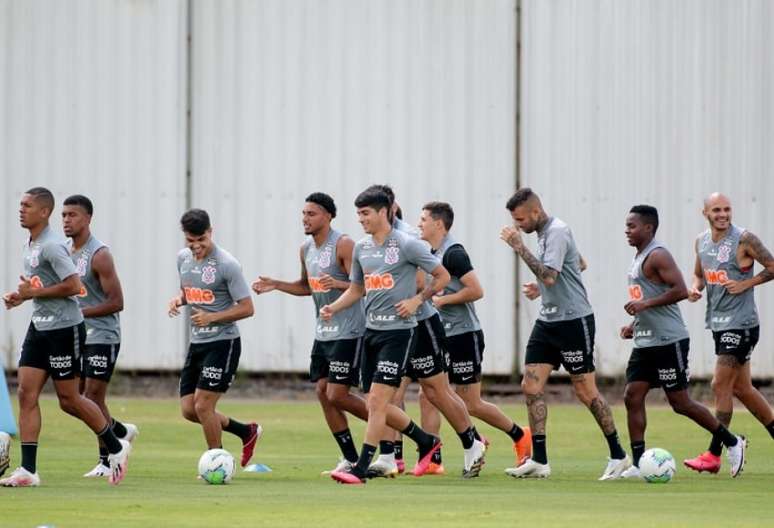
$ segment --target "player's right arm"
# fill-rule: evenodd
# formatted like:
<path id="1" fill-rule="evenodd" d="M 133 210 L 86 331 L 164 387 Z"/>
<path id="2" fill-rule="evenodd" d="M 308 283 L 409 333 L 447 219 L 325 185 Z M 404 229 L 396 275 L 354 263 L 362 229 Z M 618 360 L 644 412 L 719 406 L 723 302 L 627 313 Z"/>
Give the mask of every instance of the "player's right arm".
<path id="1" fill-rule="evenodd" d="M 260 276 L 257 280 L 252 283 L 252 289 L 257 294 L 267 293 L 271 291 L 276 290 L 296 296 L 307 296 L 312 294 L 309 284 L 307 270 L 305 264 L 303 246 L 300 251 L 301 271 L 301 277 L 296 281 L 290 282 L 282 281 L 266 276 Z"/>
<path id="2" fill-rule="evenodd" d="M 179 294 L 171 299 L 168 303 L 168 314 L 171 318 L 180 314 L 179 307 L 186 305 L 187 303 L 184 290 L 182 288 Z"/>
<path id="3" fill-rule="evenodd" d="M 320 315 L 325 321 L 329 320 L 337 313 L 348 308 L 353 305 L 361 299 L 365 293 L 365 289 L 364 285 L 353 281 L 344 293 L 335 301 L 331 305 L 326 305 L 320 308 Z"/>
<path id="4" fill-rule="evenodd" d="M 123 310 L 123 297 L 121 285 L 116 271 L 112 256 L 107 248 L 103 248 L 93 255 L 92 260 L 92 268 L 106 296 L 105 301 L 100 304 L 82 309 L 83 316 L 89 318 L 104 316 L 119 312 Z"/>
<path id="5" fill-rule="evenodd" d="M 68 251 L 63 245 L 57 244 L 44 245 L 40 256 L 48 261 L 56 274 L 60 278 L 60 282 L 47 287 L 42 287 L 40 283 L 36 284 L 32 277 L 20 276 L 20 282 L 17 289 L 19 295 L 25 300 L 35 298 L 64 298 L 76 295 L 80 293 L 82 285 Z"/>
<path id="6" fill-rule="evenodd" d="M 643 265 L 643 270 L 647 276 L 649 271 L 655 274 L 661 282 L 669 287 L 665 292 L 657 296 L 646 299 L 629 301 L 625 306 L 625 311 L 631 315 L 635 315 L 647 309 L 676 303 L 688 297 L 688 290 L 685 284 L 682 274 L 670 253 L 662 248 L 657 248 L 650 253 Z"/>
<path id="7" fill-rule="evenodd" d="M 695 250 L 696 256 L 694 269 L 692 277 L 692 283 L 688 293 L 688 302 L 695 302 L 702 298 L 701 292 L 705 287 L 705 282 L 700 258 L 698 254 L 698 238 L 695 242 Z"/>

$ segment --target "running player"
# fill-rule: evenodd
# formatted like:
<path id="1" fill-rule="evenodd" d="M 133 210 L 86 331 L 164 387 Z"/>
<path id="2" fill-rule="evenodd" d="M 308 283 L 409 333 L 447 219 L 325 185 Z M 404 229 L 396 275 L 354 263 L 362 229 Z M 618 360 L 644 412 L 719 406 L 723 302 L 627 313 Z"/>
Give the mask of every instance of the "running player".
<path id="1" fill-rule="evenodd" d="M 180 380 L 181 411 L 184 418 L 201 425 L 209 449 L 222 447 L 222 430 L 239 437 L 243 443 L 241 465 L 246 466 L 262 433 L 262 428 L 256 423 L 243 424 L 216 411 L 216 405 L 221 396 L 228 390 L 236 373 L 241 353 L 241 340 L 236 321 L 251 317 L 254 313 L 250 290 L 243 276 L 240 263 L 229 253 L 214 243 L 209 215 L 202 209 L 191 209 L 182 216 L 181 223 L 187 246 L 178 253 L 177 264 L 180 280 L 181 293 L 170 300 L 168 310 L 170 317 L 179 315 L 179 307 L 190 305 L 190 344 Z"/>
<path id="2" fill-rule="evenodd" d="M 54 207 L 54 197 L 48 189 L 36 187 L 27 191 L 21 198 L 20 217 L 21 226 L 29 231 L 30 236 L 24 252 L 24 273 L 16 291 L 4 294 L 5 307 L 10 310 L 31 298 L 33 302 L 33 316 L 22 347 L 18 372 L 19 423 L 21 446 L 21 465 L 7 478 L 0 480 L 0 485 L 12 487 L 39 486 L 41 481 L 36 468 L 38 440 L 41 427 L 41 416 L 38 400 L 47 379 L 51 376 L 62 410 L 82 420 L 97 436 L 108 452 L 109 482 L 116 485 L 125 477 L 127 458 L 132 446 L 127 442 L 118 439 L 98 406 L 79 393 L 80 355 L 85 343 L 86 330 L 76 296 L 81 291 L 81 283 L 64 239 L 56 235 L 49 225 L 49 219 Z"/>
<path id="3" fill-rule="evenodd" d="M 363 420 L 367 420 L 368 414 L 364 398 L 350 392 L 350 387 L 359 385 L 359 363 L 365 324 L 362 301 L 337 314 L 331 321 L 325 321 L 317 315 L 315 338 L 311 353 L 310 380 L 316 384 L 316 392 L 328 426 L 342 453 L 342 458 L 334 471 L 348 471 L 358 461 L 358 454 L 344 412 L 348 412 Z M 301 276 L 296 282 L 285 282 L 261 275 L 252 285 L 254 291 L 259 294 L 275 290 L 298 296 L 311 295 L 318 315 L 321 307 L 335 301 L 348 287 L 354 242 L 350 237 L 332 228 L 331 222 L 336 216 L 336 207 L 333 199 L 325 193 L 311 193 L 306 199 L 302 214 L 304 232 L 308 237 L 300 248 Z"/>
<path id="4" fill-rule="evenodd" d="M 440 313 L 445 333 L 450 365 L 448 372 L 449 381 L 456 386 L 456 392 L 462 399 L 471 415 L 506 433 L 512 441 L 517 465 L 531 455 L 531 437 L 529 428 L 521 428 L 495 405 L 481 398 L 481 382 L 484 336 L 473 302 L 482 298 L 484 293 L 465 248 L 453 239 L 449 233 L 454 221 L 454 211 L 447 202 L 431 202 L 424 205 L 419 224 L 422 239 L 430 244 L 436 257 L 440 258 L 444 267 L 449 271 L 451 279 L 443 292 L 433 297 L 433 303 Z"/>
<path id="5" fill-rule="evenodd" d="M 531 282 L 523 285 L 523 291 L 529 300 L 541 298 L 540 312 L 527 344 L 524 375 L 522 385 L 526 398 L 532 437 L 532 456 L 516 467 L 507 469 L 506 473 L 515 477 L 548 477 L 551 472 L 546 452 L 546 427 L 547 409 L 543 390 L 551 372 L 563 365 L 568 372 L 577 397 L 591 412 L 607 440 L 610 456 L 606 467 L 599 481 L 617 478 L 632 462 L 621 447 L 610 407 L 597 389 L 593 356 L 595 326 L 594 317 L 581 277 L 584 266 L 570 229 L 564 222 L 546 213 L 538 196 L 528 187 L 517 191 L 505 204 L 516 224 L 502 228 L 500 236 L 521 258 L 537 278 L 537 283 Z M 538 232 L 538 255 L 534 256 L 522 241 L 521 231 L 528 233 Z"/>
<path id="6" fill-rule="evenodd" d="M 684 323 L 677 303 L 689 296 L 681 273 L 668 250 L 654 238 L 659 224 L 657 209 L 648 205 L 633 206 L 626 219 L 626 236 L 629 244 L 637 250 L 628 274 L 629 300 L 624 307 L 625 311 L 634 318 L 631 324 L 620 329 L 621 338 L 634 340 L 634 346 L 626 371 L 625 403 L 634 464 L 620 476 L 624 478 L 638 477 L 640 473 L 638 466 L 640 458 L 645 449 L 645 437 L 646 421 L 645 398 L 651 387 L 662 387 L 672 408 L 676 413 L 686 416 L 711 433 L 716 440 L 727 446 L 732 478 L 739 475 L 745 463 L 746 439 L 742 436 L 735 436 L 702 405 L 692 400 L 688 392 L 689 377 L 688 370 L 689 335 Z"/>
<path id="7" fill-rule="evenodd" d="M 695 302 L 701 298 L 701 291 L 707 287 L 706 325 L 713 333 L 717 358 L 712 386 L 715 396 L 715 416 L 727 428 L 730 424 L 733 412 L 733 396 L 737 397 L 764 426 L 774 439 L 774 413 L 766 400 L 751 382 L 750 357 L 759 337 L 759 320 L 754 298 L 753 288 L 774 278 L 774 257 L 755 234 L 732 224 L 732 208 L 729 198 L 719 193 L 714 193 L 705 199 L 703 213 L 709 223 L 709 229 L 698 236 L 695 246 L 696 262 L 688 301 Z M 713 438 L 708 450 L 694 459 L 685 460 L 684 464 L 692 470 L 717 473 L 721 466 L 722 443 Z M 765 267 L 758 275 L 753 275 L 755 260 Z"/>
<path id="8" fill-rule="evenodd" d="M 99 407 L 117 437 L 132 442 L 139 432 L 135 425 L 122 423 L 112 418 L 106 403 L 107 387 L 113 373 L 120 347 L 120 328 L 119 313 L 123 308 L 123 298 L 121 286 L 109 248 L 90 233 L 90 223 L 93 213 L 93 204 L 86 196 L 74 195 L 65 199 L 62 214 L 64 233 L 72 240 L 71 255 L 83 286 L 78 298 L 86 327 L 86 343 L 81 356 L 81 392 Z M 84 475 L 84 477 L 104 477 L 110 474 L 107 449 L 100 441 L 98 462 L 94 469 Z"/>
<path id="9" fill-rule="evenodd" d="M 450 278 L 439 262 L 421 242 L 393 228 L 392 203 L 387 194 L 380 190 L 368 189 L 359 195 L 355 201 L 360 222 L 367 236 L 355 243 L 349 287 L 334 303 L 321 307 L 320 316 L 328 322 L 338 313 L 361 301 L 365 294 L 366 327 L 361 375 L 364 392 L 368 393 L 367 404 L 369 413 L 365 440 L 357 464 L 349 470 L 332 472 L 332 478 L 347 485 L 364 483 L 378 444 L 385 433 L 385 424 L 400 431 L 418 444 L 419 460 L 413 471 L 417 477 L 425 473 L 433 453 L 440 447 L 440 440 L 416 426 L 400 408 L 390 403 L 401 382 L 415 340 L 417 323 L 414 315 L 421 304 L 443 288 Z M 433 282 L 420 294 L 416 294 L 416 270 L 418 266 L 433 276 Z"/>

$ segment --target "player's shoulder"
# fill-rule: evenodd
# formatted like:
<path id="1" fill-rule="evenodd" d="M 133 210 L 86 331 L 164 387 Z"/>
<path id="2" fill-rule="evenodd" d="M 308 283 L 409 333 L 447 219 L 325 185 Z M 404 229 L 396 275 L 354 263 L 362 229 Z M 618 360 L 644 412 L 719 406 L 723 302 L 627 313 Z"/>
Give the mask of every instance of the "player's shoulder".
<path id="1" fill-rule="evenodd" d="M 559 218 L 553 217 L 550 222 L 546 230 L 551 233 L 571 233 L 570 226 L 566 222 Z"/>
<path id="2" fill-rule="evenodd" d="M 215 251 L 208 257 L 207 261 L 211 261 L 212 264 L 224 267 L 234 267 L 241 268 L 241 265 L 238 259 L 231 253 L 227 250 L 216 245 Z"/>
<path id="3" fill-rule="evenodd" d="M 191 260 L 193 257 L 190 248 L 187 247 L 180 249 L 177 255 L 177 260 L 180 262 L 187 260 Z"/>
<path id="4" fill-rule="evenodd" d="M 69 238 L 52 233 L 50 233 L 40 241 L 40 251 L 41 255 L 60 254 L 64 251 L 69 255 L 71 247 L 71 242 Z"/>

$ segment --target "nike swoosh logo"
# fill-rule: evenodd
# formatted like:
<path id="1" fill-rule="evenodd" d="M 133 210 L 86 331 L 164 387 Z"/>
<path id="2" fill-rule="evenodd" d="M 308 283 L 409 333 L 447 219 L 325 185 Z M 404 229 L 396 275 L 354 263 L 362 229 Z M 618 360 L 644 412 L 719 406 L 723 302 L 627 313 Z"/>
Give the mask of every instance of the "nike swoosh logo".
<path id="1" fill-rule="evenodd" d="M 671 388 L 677 386 L 677 384 L 675 383 L 671 384 L 668 384 L 664 386 L 667 388 Z"/>
<path id="2" fill-rule="evenodd" d="M 472 379 L 473 376 L 469 376 L 467 377 L 462 377 L 462 381 L 466 381 L 470 379 Z"/>
<path id="3" fill-rule="evenodd" d="M 386 381 L 390 381 L 396 379 L 395 377 L 384 377 L 383 379 Z"/>
<path id="4" fill-rule="evenodd" d="M 424 374 L 426 375 L 431 373 L 433 370 L 434 369 L 430 369 L 428 370 L 424 370 L 423 373 Z"/>
<path id="5" fill-rule="evenodd" d="M 65 372 L 63 372 L 59 375 L 64 376 L 69 375 L 71 371 L 69 370 Z"/>
<path id="6" fill-rule="evenodd" d="M 212 387 L 219 385 L 219 383 L 217 382 L 214 383 L 210 382 L 209 381 L 209 386 Z"/>
<path id="7" fill-rule="evenodd" d="M 94 374 L 97 375 L 102 375 L 106 373 L 106 371 L 97 372 L 99 371 L 94 371 Z"/>
<path id="8" fill-rule="evenodd" d="M 347 379 L 347 376 L 335 376 L 335 379 L 338 380 L 342 380 Z"/>

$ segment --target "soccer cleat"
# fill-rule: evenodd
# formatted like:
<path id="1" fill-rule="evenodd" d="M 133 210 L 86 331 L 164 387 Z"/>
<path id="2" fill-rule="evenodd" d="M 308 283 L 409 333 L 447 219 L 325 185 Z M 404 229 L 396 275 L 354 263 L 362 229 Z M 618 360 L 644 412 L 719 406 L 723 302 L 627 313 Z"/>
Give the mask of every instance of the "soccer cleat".
<path id="1" fill-rule="evenodd" d="M 683 461 L 684 466 L 700 473 L 706 471 L 710 473 L 718 473 L 721 467 L 721 457 L 715 455 L 708 451 L 707 451 L 692 459 L 687 459 Z"/>
<path id="2" fill-rule="evenodd" d="M 528 457 L 523 463 L 516 467 L 504 469 L 506 474 L 515 478 L 546 478 L 550 476 L 551 472 L 549 464 L 541 464 Z"/>
<path id="3" fill-rule="evenodd" d="M 364 479 L 359 477 L 350 471 L 335 471 L 331 473 L 331 478 L 336 481 L 342 484 L 355 485 L 361 485 L 366 484 L 367 481 Z"/>
<path id="4" fill-rule="evenodd" d="M 445 475 L 445 470 L 443 464 L 439 464 L 431 462 L 425 474 L 426 475 Z"/>
<path id="5" fill-rule="evenodd" d="M 621 473 L 619 478 L 624 479 L 641 478 L 641 474 L 639 468 L 636 466 L 632 465 Z"/>
<path id="6" fill-rule="evenodd" d="M 602 481 L 618 479 L 632 465 L 629 456 L 627 455 L 622 459 L 616 459 L 608 458 L 607 466 L 602 475 L 598 480 Z"/>
<path id="7" fill-rule="evenodd" d="M 23 467 L 20 467 L 15 469 L 11 475 L 4 479 L 0 480 L 0 486 L 7 487 L 36 487 L 40 485 L 40 479 L 37 473 L 31 473 Z"/>
<path id="8" fill-rule="evenodd" d="M 108 459 L 110 471 L 108 478 L 108 482 L 112 485 L 118 485 L 124 478 L 126 474 L 128 462 L 128 457 L 131 450 L 131 444 L 125 440 L 121 439 L 118 441 L 121 443 L 122 449 L 117 453 L 108 455 Z"/>
<path id="9" fill-rule="evenodd" d="M 340 458 L 339 462 L 335 468 L 331 470 L 327 470 L 320 473 L 323 476 L 329 476 L 334 472 L 349 471 L 354 465 L 353 463 L 344 458 Z"/>
<path id="10" fill-rule="evenodd" d="M 530 427 L 523 427 L 524 436 L 512 445 L 516 460 L 516 466 L 520 465 L 527 458 L 531 457 L 532 451 L 532 437 Z"/>
<path id="11" fill-rule="evenodd" d="M 133 424 L 127 423 L 123 425 L 126 428 L 127 432 L 123 439 L 131 443 L 133 443 L 135 439 L 139 436 L 139 428 Z"/>
<path id="12" fill-rule="evenodd" d="M 261 426 L 256 423 L 250 423 L 248 425 L 250 432 L 247 440 L 243 440 L 243 444 L 241 460 L 241 466 L 245 467 L 252 457 L 257 443 L 262 436 L 263 430 Z"/>
<path id="13" fill-rule="evenodd" d="M 405 462 L 402 458 L 400 459 L 396 459 L 396 466 L 397 464 L 399 474 L 403 474 L 405 471 Z"/>
<path id="14" fill-rule="evenodd" d="M 379 455 L 377 459 L 369 466 L 367 473 L 367 478 L 394 478 L 400 473 L 393 453 L 388 455 Z"/>
<path id="15" fill-rule="evenodd" d="M 100 461 L 95 467 L 94 469 L 83 475 L 83 477 L 90 478 L 95 478 L 106 477 L 110 475 L 111 473 L 110 467 L 105 465 Z"/>
<path id="16" fill-rule="evenodd" d="M 738 477 L 743 470 L 746 460 L 746 455 L 747 441 L 745 437 L 741 435 L 737 435 L 737 444 L 733 446 L 727 446 L 727 456 L 730 466 L 730 475 L 734 478 Z"/>
<path id="17" fill-rule="evenodd" d="M 463 478 L 473 478 L 478 476 L 485 462 L 485 456 L 486 448 L 483 442 L 475 440 L 471 448 L 464 450 L 464 465 L 462 474 Z"/>
<path id="18" fill-rule="evenodd" d="M 420 456 L 419 460 L 412 470 L 412 475 L 419 477 L 426 473 L 432 460 L 432 455 L 442 448 L 442 444 L 440 438 L 434 437 L 433 445 L 427 452 Z"/>
<path id="19" fill-rule="evenodd" d="M 4 432 L 0 432 L 0 476 L 3 475 L 10 465 L 10 448 L 11 442 L 10 435 Z"/>

